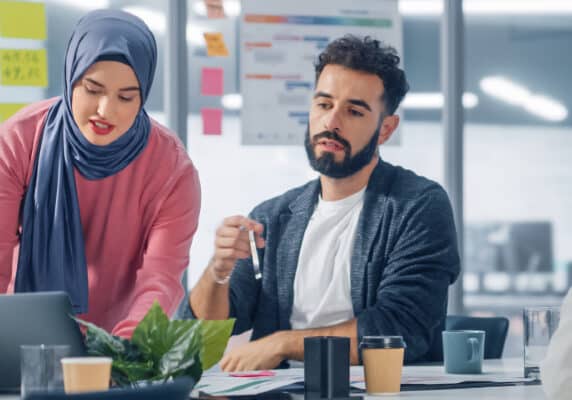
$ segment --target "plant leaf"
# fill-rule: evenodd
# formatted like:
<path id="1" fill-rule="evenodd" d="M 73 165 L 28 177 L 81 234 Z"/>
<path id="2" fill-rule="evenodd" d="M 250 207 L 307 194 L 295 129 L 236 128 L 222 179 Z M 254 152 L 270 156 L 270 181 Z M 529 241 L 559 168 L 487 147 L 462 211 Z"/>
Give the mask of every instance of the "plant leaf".
<path id="1" fill-rule="evenodd" d="M 116 337 L 91 323 L 74 318 L 79 323 L 87 327 L 86 346 L 90 355 L 107 356 L 113 358 L 112 378 L 115 383 L 121 386 L 128 386 L 140 381 L 166 380 L 185 375 L 193 378 L 196 382 L 200 379 L 203 369 L 208 369 L 218 362 L 222 356 L 234 325 L 234 320 L 214 321 L 190 320 L 178 320 L 170 321 L 157 301 L 152 306 L 134 331 L 131 340 Z"/>
<path id="2" fill-rule="evenodd" d="M 168 316 L 165 314 L 156 300 L 144 318 L 140 322 L 134 331 L 131 340 L 137 347 L 144 357 L 153 360 L 154 365 L 158 366 L 160 360 L 163 354 L 167 352 L 173 345 L 174 338 L 167 336 L 170 322 Z"/>
<path id="3" fill-rule="evenodd" d="M 229 319 L 227 320 L 201 320 L 200 324 L 202 340 L 201 357 L 201 361 L 203 370 L 208 370 L 213 366 L 221 359 L 233 329 L 235 321 L 234 319 Z"/>
<path id="4" fill-rule="evenodd" d="M 175 320 L 170 322 L 168 330 L 166 334 L 172 344 L 171 348 L 162 355 L 159 365 L 159 369 L 164 377 L 179 373 L 187 369 L 200 362 L 200 352 L 202 344 L 202 340 L 200 328 L 200 322 L 195 320 Z M 199 379 L 202 371 L 202 367 L 198 377 L 193 377 Z"/>
<path id="5" fill-rule="evenodd" d="M 115 382 L 126 380 L 128 382 L 134 382 L 151 379 L 154 373 L 154 367 L 152 361 L 148 360 L 148 361 L 141 362 L 122 360 L 113 360 L 113 372 L 112 376 Z"/>
<path id="6" fill-rule="evenodd" d="M 154 360 L 154 373 L 150 380 L 167 379 L 172 376 L 188 375 L 198 381 L 202 373 L 200 358 L 200 351 L 202 344 L 202 339 L 198 320 L 170 321 L 156 301 L 147 314 L 134 331 L 132 338 L 132 342 L 146 359 Z"/>
<path id="7" fill-rule="evenodd" d="M 82 325 L 87 327 L 87 330 L 85 338 L 86 346 L 88 354 L 96 356 L 106 356 L 114 358 L 123 354 L 126 349 L 123 341 L 119 338 L 113 336 L 103 329 L 96 326 L 96 325 L 80 319 L 73 317 L 72 318 L 77 322 Z"/>

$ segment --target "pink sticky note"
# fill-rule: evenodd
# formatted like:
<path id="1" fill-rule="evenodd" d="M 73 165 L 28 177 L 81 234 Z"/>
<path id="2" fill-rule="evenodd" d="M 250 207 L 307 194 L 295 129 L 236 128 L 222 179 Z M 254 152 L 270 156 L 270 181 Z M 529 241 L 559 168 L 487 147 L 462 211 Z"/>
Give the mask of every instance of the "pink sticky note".
<path id="1" fill-rule="evenodd" d="M 216 108 L 202 108 L 201 113 L 203 125 L 203 135 L 222 135 L 222 120 L 223 110 Z"/>
<path id="2" fill-rule="evenodd" d="M 204 0 L 207 12 L 207 16 L 209 19 L 216 18 L 225 18 L 225 15 L 224 8 L 222 0 Z"/>
<path id="3" fill-rule="evenodd" d="M 210 95 L 219 96 L 223 95 L 223 68 L 205 68 L 207 67 L 201 69 L 201 95 Z"/>
<path id="4" fill-rule="evenodd" d="M 230 373 L 229 376 L 234 377 L 254 378 L 255 377 L 268 377 L 275 376 L 275 372 L 266 370 L 262 371 L 242 372 Z"/>

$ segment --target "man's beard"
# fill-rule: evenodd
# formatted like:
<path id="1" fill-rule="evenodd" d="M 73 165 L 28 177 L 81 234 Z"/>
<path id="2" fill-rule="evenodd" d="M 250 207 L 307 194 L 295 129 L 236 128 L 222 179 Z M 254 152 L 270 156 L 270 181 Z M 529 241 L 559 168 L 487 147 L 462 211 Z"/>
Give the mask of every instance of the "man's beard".
<path id="1" fill-rule="evenodd" d="M 372 159 L 375 154 L 378 147 L 378 141 L 382 119 L 380 121 L 369 142 L 366 146 L 352 157 L 351 154 L 351 147 L 350 143 L 335 132 L 329 131 L 324 131 L 314 136 L 310 142 L 309 125 L 307 128 L 305 139 L 305 148 L 311 167 L 318 172 L 326 176 L 339 179 L 351 176 L 359 171 L 367 165 Z M 341 162 L 336 162 L 334 153 L 330 152 L 325 152 L 317 158 L 314 150 L 316 145 L 321 139 L 329 139 L 334 140 L 344 146 L 344 158 Z"/>

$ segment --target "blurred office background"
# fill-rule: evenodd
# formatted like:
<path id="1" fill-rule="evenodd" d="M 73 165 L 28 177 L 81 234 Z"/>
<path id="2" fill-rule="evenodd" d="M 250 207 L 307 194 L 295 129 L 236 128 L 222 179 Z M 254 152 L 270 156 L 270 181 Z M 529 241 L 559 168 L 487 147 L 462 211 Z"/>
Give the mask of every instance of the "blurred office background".
<path id="1" fill-rule="evenodd" d="M 572 153 L 572 81 L 569 76 L 572 66 L 572 3 L 568 0 L 464 0 L 465 36 L 464 40 L 465 110 L 463 170 L 464 255 L 463 302 L 466 313 L 477 315 L 505 315 L 511 318 L 511 328 L 504 356 L 520 355 L 522 351 L 521 309 L 526 305 L 555 305 L 560 303 L 572 280 L 572 169 L 569 164 Z M 188 86 L 188 151 L 200 174 L 203 193 L 203 202 L 199 230 L 195 236 L 189 269 L 189 286 L 194 284 L 211 256 L 215 229 L 224 217 L 237 213 L 246 213 L 259 202 L 315 177 L 307 162 L 302 146 L 242 146 L 240 140 L 239 42 L 241 3 L 236 0 L 224 1 L 227 19 L 207 20 L 203 0 L 187 0 Z M 440 34 L 442 3 L 432 0 L 399 0 L 403 31 L 403 64 L 412 89 L 402 105 L 403 115 L 400 145 L 381 147 L 381 157 L 444 184 L 444 158 L 445 138 L 441 121 Z M 106 7 L 126 9 L 142 17 L 156 34 L 159 50 L 157 76 L 146 108 L 153 117 L 165 123 L 164 87 L 165 75 L 166 18 L 164 2 L 148 0 L 46 0 L 49 85 L 46 90 L 34 89 L 33 93 L 0 88 L 13 101 L 28 101 L 31 94 L 39 99 L 58 95 L 62 92 L 63 58 L 68 38 L 76 21 L 89 9 Z M 224 67 L 224 97 L 205 97 L 200 95 L 200 70 L 209 66 Z M 220 136 L 203 136 L 199 111 L 203 107 L 224 107 L 223 132 Z M 230 57 L 207 58 L 202 35 L 206 30 L 224 33 Z M 322 3 L 327 8 L 328 0 L 309 0 Z"/>

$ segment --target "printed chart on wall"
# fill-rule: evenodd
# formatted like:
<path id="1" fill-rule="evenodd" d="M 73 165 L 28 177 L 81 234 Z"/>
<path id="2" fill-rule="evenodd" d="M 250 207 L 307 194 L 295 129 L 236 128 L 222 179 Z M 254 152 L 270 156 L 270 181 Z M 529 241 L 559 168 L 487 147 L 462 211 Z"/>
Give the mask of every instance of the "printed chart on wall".
<path id="1" fill-rule="evenodd" d="M 242 3 L 240 80 L 243 99 L 242 116 L 242 144 L 253 145 L 302 145 L 306 131 L 311 99 L 314 87 L 314 60 L 330 41 L 349 33 L 361 36 L 369 35 L 394 47 L 402 55 L 402 28 L 398 10 L 397 0 L 362 0 L 351 2 L 344 0 L 249 0 Z"/>

